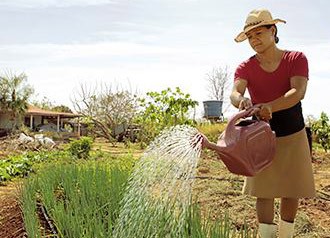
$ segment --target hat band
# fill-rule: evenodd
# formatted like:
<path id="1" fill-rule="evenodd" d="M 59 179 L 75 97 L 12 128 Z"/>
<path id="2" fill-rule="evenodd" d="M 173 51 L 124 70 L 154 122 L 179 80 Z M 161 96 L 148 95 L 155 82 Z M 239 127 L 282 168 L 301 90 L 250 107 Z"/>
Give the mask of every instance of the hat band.
<path id="1" fill-rule="evenodd" d="M 255 21 L 257 22 L 252 22 L 244 26 L 244 30 L 248 27 L 260 24 L 262 21 Z"/>

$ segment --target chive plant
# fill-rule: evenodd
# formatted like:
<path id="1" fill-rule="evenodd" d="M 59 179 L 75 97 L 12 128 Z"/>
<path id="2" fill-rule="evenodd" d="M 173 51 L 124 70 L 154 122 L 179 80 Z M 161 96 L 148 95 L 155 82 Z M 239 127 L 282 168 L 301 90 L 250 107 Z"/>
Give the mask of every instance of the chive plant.
<path id="1" fill-rule="evenodd" d="M 23 212 L 26 226 L 29 237 L 37 237 L 39 227 L 36 216 L 36 206 L 37 202 L 42 204 L 51 218 L 60 237 L 111 237 L 113 228 L 114 221 L 118 213 L 119 202 L 122 197 L 122 190 L 129 174 L 129 170 L 121 168 L 117 166 L 110 169 L 108 165 L 95 162 L 90 162 L 83 164 L 72 164 L 52 166 L 45 169 L 37 175 L 29 178 L 23 189 Z"/>
<path id="2" fill-rule="evenodd" d="M 109 159 L 107 163 L 96 161 L 87 161 L 83 163 L 59 164 L 48 167 L 28 179 L 23 189 L 23 211 L 26 228 L 29 237 L 42 237 L 39 221 L 36 215 L 37 211 L 36 206 L 37 202 L 43 206 L 53 222 L 59 237 L 68 238 L 153 238 L 226 238 L 236 237 L 245 238 L 255 237 L 248 228 L 237 232 L 231 224 L 227 216 L 214 222 L 209 219 L 202 219 L 200 211 L 191 201 L 191 195 L 195 172 L 200 153 L 200 141 L 195 137 L 197 130 L 192 128 L 182 126 L 166 131 L 151 144 L 134 168 L 133 173 L 126 162 L 124 167 Z"/>

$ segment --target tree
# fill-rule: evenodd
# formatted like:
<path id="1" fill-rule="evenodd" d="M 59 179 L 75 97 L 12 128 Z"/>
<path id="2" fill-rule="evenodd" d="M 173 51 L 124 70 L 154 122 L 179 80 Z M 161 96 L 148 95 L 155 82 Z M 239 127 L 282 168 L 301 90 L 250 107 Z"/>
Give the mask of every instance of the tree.
<path id="1" fill-rule="evenodd" d="M 189 119 L 189 115 L 188 114 L 190 109 L 194 108 L 198 105 L 197 101 L 191 99 L 189 94 L 184 94 L 178 86 L 174 91 L 169 88 L 160 92 L 150 92 L 146 93 L 146 98 L 139 98 L 140 106 L 141 110 L 138 118 L 137 119 L 138 123 L 142 126 L 142 134 L 140 139 L 146 143 L 148 143 L 156 137 L 164 128 L 181 124 L 192 124 L 193 120 Z"/>
<path id="2" fill-rule="evenodd" d="M 27 82 L 27 77 L 25 73 L 23 73 L 16 75 L 9 71 L 0 75 L 0 107 L 1 111 L 10 112 L 12 116 L 13 120 L 13 129 L 17 129 L 17 126 L 21 124 L 22 120 L 22 116 L 28 108 L 28 101 L 31 95 L 33 94 L 34 90 Z"/>
<path id="3" fill-rule="evenodd" d="M 63 105 L 57 105 L 59 106 L 54 106 L 50 109 L 53 111 L 58 112 L 73 113 L 71 109 L 67 106 Z"/>
<path id="4" fill-rule="evenodd" d="M 225 68 L 219 67 L 214 67 L 210 73 L 208 73 L 206 79 L 208 84 L 207 85 L 207 89 L 209 93 L 209 96 L 213 99 L 221 101 L 224 101 L 224 95 L 229 86 L 229 80 L 230 74 L 228 68 L 228 66 L 223 67 Z"/>
<path id="5" fill-rule="evenodd" d="M 68 106 L 62 105 L 56 105 L 52 102 L 47 97 L 43 97 L 40 101 L 36 100 L 33 100 L 31 103 L 32 105 L 44 110 L 48 110 L 57 112 L 61 112 L 72 113 L 72 111 Z"/>
<path id="6" fill-rule="evenodd" d="M 97 136 L 104 137 L 111 143 L 115 144 L 120 131 L 125 130 L 128 124 L 130 124 L 137 111 L 137 104 L 135 95 L 127 90 L 118 87 L 114 90 L 111 85 L 101 84 L 90 86 L 81 84 L 79 90 L 74 95 L 72 102 L 76 111 L 83 116 L 85 120 L 91 125 L 92 132 Z"/>
<path id="7" fill-rule="evenodd" d="M 37 100 L 37 99 L 32 101 L 31 104 L 32 105 L 44 110 L 51 110 L 54 106 L 52 102 L 51 103 L 50 99 L 44 96 L 41 100 Z"/>

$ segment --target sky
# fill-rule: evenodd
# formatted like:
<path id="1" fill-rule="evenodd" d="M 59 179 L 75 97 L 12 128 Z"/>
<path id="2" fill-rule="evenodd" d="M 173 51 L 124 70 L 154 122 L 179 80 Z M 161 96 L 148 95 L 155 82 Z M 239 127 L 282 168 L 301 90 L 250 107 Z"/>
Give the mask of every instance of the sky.
<path id="1" fill-rule="evenodd" d="M 227 66 L 232 76 L 238 64 L 254 54 L 247 41 L 237 45 L 233 38 L 242 30 L 246 16 L 254 8 L 266 8 L 270 10 L 274 18 L 286 19 L 287 24 L 278 24 L 279 48 L 304 52 L 309 61 L 309 80 L 307 92 L 303 102 L 303 113 L 318 118 L 323 111 L 330 115 L 329 93 L 330 83 L 330 31 L 328 30 L 330 21 L 330 0 L 293 0 L 289 1 L 275 0 L 238 0 L 234 1 L 214 0 L 42 0 L 0 0 L 0 72 L 9 70 L 15 73 L 26 72 L 29 82 L 34 88 L 38 99 L 46 97 L 56 105 L 64 104 L 72 108 L 71 100 L 81 84 L 94 85 L 101 82 L 137 91 L 142 96 L 149 91 L 159 91 L 167 88 L 179 87 L 185 93 L 189 93 L 193 99 L 200 103 L 196 116 L 202 116 L 202 102 L 211 99 L 207 87 L 206 75 L 214 68 Z M 225 116 L 230 116 L 236 110 L 230 105 L 225 112 Z"/>

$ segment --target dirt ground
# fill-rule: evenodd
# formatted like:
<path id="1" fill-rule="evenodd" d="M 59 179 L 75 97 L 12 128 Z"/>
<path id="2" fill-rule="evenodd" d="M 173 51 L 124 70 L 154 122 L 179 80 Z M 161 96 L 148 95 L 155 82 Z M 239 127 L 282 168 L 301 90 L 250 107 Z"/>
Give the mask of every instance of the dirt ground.
<path id="1" fill-rule="evenodd" d="M 246 222 L 250 227 L 256 228 L 255 199 L 251 197 L 241 194 L 241 190 L 243 185 L 243 177 L 234 175 L 228 172 L 221 161 L 216 160 L 213 155 L 204 153 L 198 167 L 197 177 L 194 187 L 194 194 L 201 207 L 202 212 L 204 216 L 209 216 L 214 219 L 222 215 L 227 214 L 233 222 L 234 226 L 238 228 L 242 228 Z M 295 237 L 304 238 L 311 238 L 315 237 L 326 238 L 330 238 L 330 154 L 320 153 L 313 153 L 313 167 L 317 192 L 317 196 L 312 199 L 300 199 L 300 205 L 295 224 Z M 275 218 L 277 223 L 279 217 L 278 211 L 280 202 L 276 200 L 276 213 Z"/>
<path id="2" fill-rule="evenodd" d="M 255 200 L 252 198 L 241 194 L 241 190 L 243 183 L 243 177 L 230 174 L 221 161 L 216 160 L 212 154 L 203 154 L 203 158 L 199 162 L 197 177 L 193 188 L 194 194 L 202 210 L 203 216 L 208 216 L 215 219 L 227 213 L 236 228 L 241 228 L 246 223 L 252 227 L 256 227 Z M 304 238 L 330 238 L 330 154 L 320 153 L 313 153 L 313 163 L 317 193 L 317 197 L 313 199 L 305 199 L 300 201 L 300 206 L 296 221 L 296 226 L 295 237 Z M 17 193 L 18 189 L 18 182 L 12 182 L 0 187 L 0 238 L 15 238 L 26 237 L 24 226 Z M 278 212 L 276 212 L 276 218 L 278 221 Z M 278 209 L 278 200 L 275 208 Z"/>
<path id="3" fill-rule="evenodd" d="M 27 237 L 25 234 L 24 225 L 20 207 L 17 191 L 18 191 L 17 181 L 16 183 L 9 183 L 4 186 L 0 186 L 0 238 L 16 238 Z"/>

